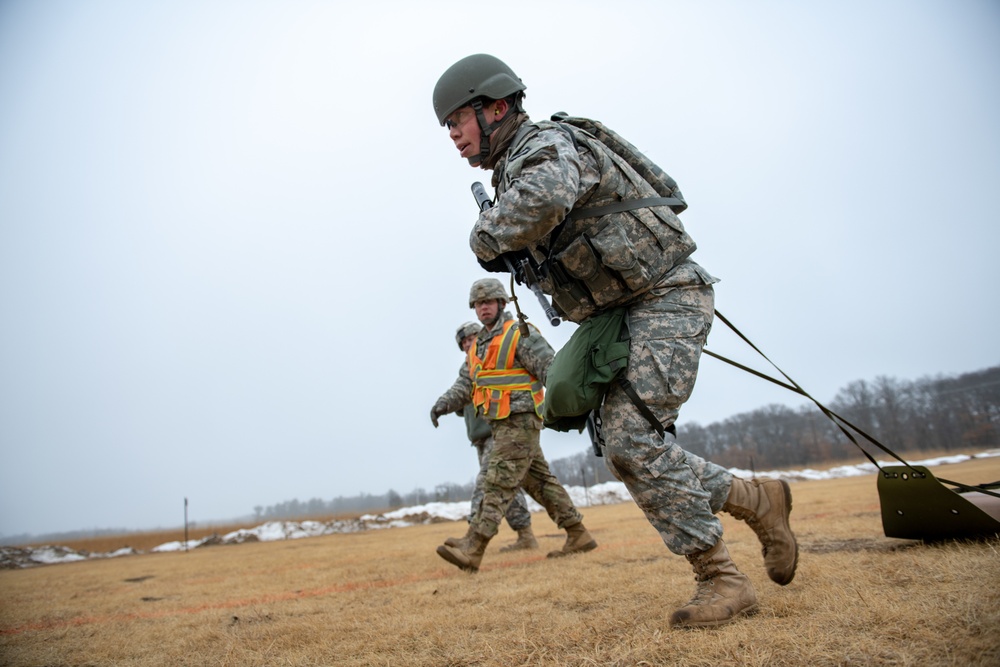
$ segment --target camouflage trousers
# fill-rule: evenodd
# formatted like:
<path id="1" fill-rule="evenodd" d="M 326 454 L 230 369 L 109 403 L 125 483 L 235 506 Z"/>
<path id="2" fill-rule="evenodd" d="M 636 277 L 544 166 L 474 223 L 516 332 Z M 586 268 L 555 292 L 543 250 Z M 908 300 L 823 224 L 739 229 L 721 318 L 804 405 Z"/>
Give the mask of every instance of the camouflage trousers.
<path id="1" fill-rule="evenodd" d="M 515 413 L 504 419 L 491 421 L 494 444 L 493 450 L 488 459 L 483 484 L 483 497 L 470 524 L 475 531 L 487 537 L 496 535 L 500 524 L 519 487 L 543 507 L 555 524 L 562 529 L 582 522 L 582 517 L 573 504 L 568 494 L 550 470 L 540 447 L 541 420 L 533 413 Z"/>
<path id="2" fill-rule="evenodd" d="M 484 440 L 473 443 L 477 450 L 480 467 L 479 473 L 476 478 L 474 491 L 471 502 L 472 512 L 469 518 L 471 524 L 476 509 L 481 505 L 484 494 L 484 483 L 487 472 L 487 465 L 493 449 L 493 438 L 489 437 Z M 531 516 L 527 506 L 523 491 L 519 487 L 504 515 L 509 525 L 513 530 L 518 531 L 531 527 Z"/>
<path id="3" fill-rule="evenodd" d="M 728 498 L 732 475 L 723 468 L 686 451 L 669 435 L 661 439 L 621 388 L 613 384 L 601 409 L 607 466 L 623 483 L 670 550 L 680 556 L 706 550 L 716 544 L 722 535 L 722 524 L 715 515 Z M 641 398 L 665 427 L 676 420 L 681 406 L 690 396 L 694 388 L 699 362 L 714 317 L 714 291 L 710 283 L 675 287 L 657 287 L 629 309 L 631 344 L 627 376 Z"/>

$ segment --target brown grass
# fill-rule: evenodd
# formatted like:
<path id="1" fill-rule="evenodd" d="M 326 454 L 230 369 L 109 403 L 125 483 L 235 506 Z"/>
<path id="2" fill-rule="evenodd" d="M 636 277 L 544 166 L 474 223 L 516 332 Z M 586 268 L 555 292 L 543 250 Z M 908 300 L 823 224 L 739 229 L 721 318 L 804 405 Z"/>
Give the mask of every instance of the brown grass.
<path id="1" fill-rule="evenodd" d="M 788 587 L 773 586 L 762 570 L 756 538 L 746 526 L 723 514 L 730 553 L 756 586 L 762 609 L 756 616 L 714 630 L 670 631 L 666 619 L 693 594 L 692 575 L 685 560 L 669 553 L 633 503 L 584 509 L 587 524 L 601 547 L 583 556 L 549 561 L 543 555 L 564 539 L 544 515 L 534 515 L 541 551 L 500 554 L 496 548 L 514 538 L 507 526 L 490 547 L 478 576 L 460 572 L 433 554 L 445 537 L 463 533 L 464 524 L 449 523 L 289 541 L 203 548 L 186 553 L 151 554 L 0 572 L 0 663 L 11 665 L 451 665 L 979 665 L 1000 665 L 1000 540 L 929 545 L 885 538 L 882 533 L 874 476 L 795 484 L 793 522 L 802 550 L 798 576 Z M 947 466 L 937 472 L 956 481 L 981 482 L 1000 478 L 1000 457 Z"/>

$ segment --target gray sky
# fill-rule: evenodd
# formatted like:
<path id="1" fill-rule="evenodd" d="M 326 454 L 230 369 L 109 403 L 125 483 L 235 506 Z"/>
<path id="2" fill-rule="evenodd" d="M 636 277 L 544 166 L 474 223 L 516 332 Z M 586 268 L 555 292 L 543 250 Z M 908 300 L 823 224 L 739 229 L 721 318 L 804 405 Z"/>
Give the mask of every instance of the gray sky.
<path id="1" fill-rule="evenodd" d="M 226 519 L 284 500 L 409 490 L 472 479 L 477 463 L 457 417 L 431 428 L 428 409 L 453 380 L 461 362 L 452 332 L 468 318 L 467 288 L 482 275 L 467 244 L 476 209 L 468 186 L 490 175 L 466 165 L 435 120 L 430 101 L 433 85 L 447 66 L 470 53 L 489 52 L 505 60 L 527 83 L 527 111 L 538 119 L 560 110 L 601 119 L 631 140 L 678 180 L 691 208 L 681 217 L 700 246 L 695 258 L 718 278 L 717 307 L 806 389 L 826 401 L 848 382 L 885 375 L 905 379 L 978 370 L 1000 362 L 997 345 L 1000 227 L 995 201 L 1000 167 L 1000 7 L 992 1 L 703 2 L 508 2 L 494 15 L 486 5 L 428 2 L 93 2 L 5 0 L 0 12 L 0 534 L 37 533 L 95 527 L 178 526 L 187 496 L 193 520 Z M 707 423 L 771 403 L 801 404 L 797 397 L 707 358 L 694 396 L 680 420 Z M 584 435 L 544 433 L 542 443 L 550 460 L 585 450 Z M 708 347 L 766 369 L 719 322 Z M 556 348 L 569 339 L 573 324 L 551 329 L 529 297 L 525 308 Z"/>

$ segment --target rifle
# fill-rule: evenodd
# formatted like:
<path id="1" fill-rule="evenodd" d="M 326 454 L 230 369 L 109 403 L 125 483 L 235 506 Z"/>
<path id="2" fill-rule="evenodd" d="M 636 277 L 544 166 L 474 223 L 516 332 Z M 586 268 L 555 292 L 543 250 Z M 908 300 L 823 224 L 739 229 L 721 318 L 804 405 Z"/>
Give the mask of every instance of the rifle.
<path id="1" fill-rule="evenodd" d="M 523 321 L 528 318 L 522 314 L 513 293 L 513 280 L 520 284 L 524 284 L 534 293 L 551 325 L 558 326 L 562 320 L 542 290 L 534 267 L 529 256 L 512 259 L 510 255 L 505 253 L 501 255 L 512 277 L 511 292 L 513 301 L 519 317 L 522 321 L 521 326 L 522 336 L 528 336 L 527 327 Z M 482 213 L 492 207 L 492 202 L 481 182 L 474 182 L 472 186 L 472 193 Z"/>
<path id="2" fill-rule="evenodd" d="M 598 457 L 603 457 L 603 452 L 602 448 L 605 444 L 602 432 L 602 422 L 597 410 L 592 410 L 587 416 L 586 423 L 586 427 L 591 440 L 594 453 Z"/>

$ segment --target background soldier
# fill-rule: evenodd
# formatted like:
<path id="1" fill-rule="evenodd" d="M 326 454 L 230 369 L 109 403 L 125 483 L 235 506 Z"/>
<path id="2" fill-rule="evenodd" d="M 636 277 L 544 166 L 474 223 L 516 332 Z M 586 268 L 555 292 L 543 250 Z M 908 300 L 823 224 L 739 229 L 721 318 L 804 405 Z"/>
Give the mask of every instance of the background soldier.
<path id="1" fill-rule="evenodd" d="M 674 612 L 669 623 L 675 627 L 717 625 L 757 610 L 757 598 L 749 579 L 736 568 L 722 539 L 722 526 L 715 514 L 722 509 L 748 522 L 761 540 L 768 574 L 780 586 L 792 581 L 799 551 L 788 522 L 792 499 L 787 482 L 759 479 L 748 482 L 682 449 L 672 438 L 660 437 L 638 408 L 644 402 L 661 429 L 671 426 L 693 389 L 701 353 L 713 321 L 715 277 L 687 258 L 696 247 L 671 207 L 685 208 L 679 192 L 658 186 L 673 182 L 654 165 L 641 176 L 636 168 L 652 164 L 630 146 L 627 158 L 591 134 L 564 122 L 532 122 L 522 108 L 525 85 L 503 61 L 481 53 L 459 60 L 440 77 L 433 94 L 434 112 L 458 150 L 471 165 L 490 170 L 497 197 L 494 206 L 481 214 L 471 233 L 472 250 L 487 269 L 502 270 L 502 254 L 528 255 L 540 269 L 542 287 L 562 316 L 579 323 L 619 306 L 626 307 L 631 343 L 626 377 L 639 395 L 635 403 L 621 386 L 612 384 L 601 410 L 606 459 L 672 552 L 686 556 L 694 570 L 698 588 L 692 601 Z"/>
<path id="2" fill-rule="evenodd" d="M 556 557 L 592 550 L 596 545 L 566 491 L 551 472 L 540 447 L 541 411 L 545 373 L 554 355 L 553 349 L 533 326 L 530 337 L 522 338 L 513 317 L 504 310 L 508 299 L 502 284 L 495 278 L 476 280 L 470 291 L 469 304 L 483 325 L 453 386 L 438 399 L 430 413 L 435 427 L 439 416 L 460 410 L 472 402 L 480 416 L 490 423 L 495 447 L 488 460 L 483 486 L 484 496 L 465 536 L 438 547 L 437 552 L 442 558 L 464 570 L 477 571 L 488 543 L 497 532 L 500 523 L 519 486 L 544 508 L 556 525 L 567 532 L 567 540 L 561 550 L 550 552 L 547 557 Z"/>
<path id="3" fill-rule="evenodd" d="M 470 522 L 478 510 L 484 495 L 483 486 L 486 474 L 488 460 L 493 448 L 492 431 L 489 424 L 477 415 L 475 406 L 470 403 L 463 408 L 462 415 L 465 421 L 467 434 L 471 443 L 477 451 L 480 468 L 476 478 L 474 490 L 471 501 Z M 515 542 L 500 548 L 501 552 L 539 548 L 531 526 L 531 515 L 528 509 L 523 491 L 519 487 L 505 513 L 505 517 L 510 527 L 517 532 L 518 537 Z M 456 333 L 456 340 L 460 350 L 467 353 L 476 340 L 477 335 L 482 327 L 477 322 L 467 322 L 459 327 Z M 457 547 L 460 540 L 450 537 L 444 544 Z"/>

